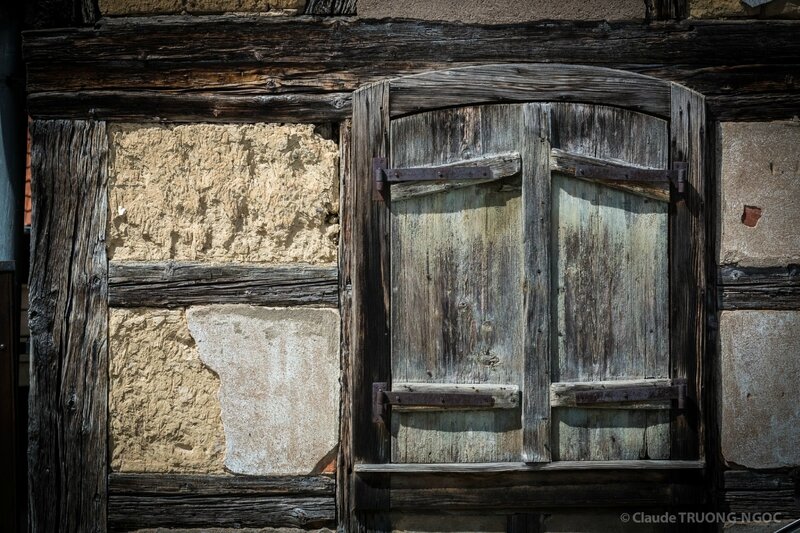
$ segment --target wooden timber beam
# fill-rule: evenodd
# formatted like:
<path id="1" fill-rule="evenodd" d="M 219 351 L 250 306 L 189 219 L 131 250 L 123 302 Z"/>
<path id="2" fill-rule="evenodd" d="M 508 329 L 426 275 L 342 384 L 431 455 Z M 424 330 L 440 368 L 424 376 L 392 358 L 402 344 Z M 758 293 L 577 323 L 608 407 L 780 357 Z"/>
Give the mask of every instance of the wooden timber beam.
<path id="1" fill-rule="evenodd" d="M 734 513 L 778 513 L 781 519 L 793 519 L 800 518 L 800 470 L 784 469 L 768 471 L 728 470 L 723 473 L 723 480 L 724 488 L 721 494 L 721 504 L 724 511 Z"/>
<path id="2" fill-rule="evenodd" d="M 717 278 L 719 299 L 719 308 L 725 310 L 759 309 L 766 310 L 800 310 L 800 265 L 790 265 L 786 267 L 772 267 L 762 268 L 727 266 L 720 267 Z"/>
<path id="3" fill-rule="evenodd" d="M 131 531 L 144 528 L 177 527 L 209 528 L 218 527 L 284 527 L 309 529 L 335 526 L 335 482 L 331 476 L 278 476 L 266 477 L 256 476 L 145 474 L 110 474 L 108 484 L 108 531 Z"/>
<path id="4" fill-rule="evenodd" d="M 312 306 L 335 307 L 338 302 L 338 273 L 335 266 L 294 266 L 239 264 L 208 264 L 200 262 L 111 262 L 109 266 L 108 293 L 109 305 L 113 307 L 179 307 L 191 305 L 233 303 L 275 306 Z"/>
<path id="5" fill-rule="evenodd" d="M 767 120 L 791 118 L 800 112 L 800 21 L 690 21 L 644 24 L 637 22 L 538 22 L 492 26 L 442 22 L 309 17 L 279 18 L 222 15 L 202 17 L 177 16 L 102 20 L 93 28 L 32 31 L 24 35 L 24 50 L 27 63 L 30 113 L 35 117 L 92 118 L 135 121 L 337 121 L 351 115 L 349 93 L 363 84 L 414 73 L 473 64 L 525 62 L 565 63 L 607 67 L 640 73 L 683 84 L 705 95 L 714 117 L 721 120 Z"/>

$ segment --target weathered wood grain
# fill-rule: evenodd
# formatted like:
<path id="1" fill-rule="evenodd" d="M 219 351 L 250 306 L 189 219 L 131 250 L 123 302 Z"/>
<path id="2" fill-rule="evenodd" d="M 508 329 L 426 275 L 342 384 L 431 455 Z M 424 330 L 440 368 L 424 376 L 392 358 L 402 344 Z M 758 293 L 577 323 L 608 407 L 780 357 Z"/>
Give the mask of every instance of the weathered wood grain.
<path id="1" fill-rule="evenodd" d="M 524 101 L 556 101 L 601 103 L 634 109 L 663 117 L 668 115 L 670 84 L 662 80 L 637 74 L 602 68 L 578 66 L 566 64 L 531 64 L 520 63 L 504 65 L 485 65 L 454 68 L 399 78 L 390 82 L 391 116 L 396 116 L 443 107 L 488 103 Z"/>
<path id="2" fill-rule="evenodd" d="M 110 495 L 131 495 L 135 496 L 158 495 L 164 496 L 175 495 L 207 496 L 233 494 L 240 496 L 294 495 L 299 496 L 334 496 L 335 480 L 330 476 L 324 475 L 302 476 L 241 476 L 155 473 L 151 474 L 129 473 L 111 473 L 108 478 L 108 490 Z"/>
<path id="3" fill-rule="evenodd" d="M 703 96 L 674 84 L 670 125 L 670 157 L 672 161 L 684 161 L 688 163 L 686 193 L 671 203 L 669 238 L 670 258 L 669 272 L 670 375 L 673 379 L 685 378 L 688 382 L 688 396 L 697 400 L 703 381 L 702 364 L 705 351 L 706 223 L 706 173 L 709 154 L 705 154 L 707 124 L 705 102 Z M 674 459 L 691 459 L 703 456 L 702 451 L 703 442 L 698 429 L 702 414 L 702 401 L 696 401 L 697 410 L 674 411 L 671 427 L 672 441 L 670 456 Z"/>
<path id="4" fill-rule="evenodd" d="M 341 368 L 340 375 L 340 406 L 339 449 L 337 461 L 336 486 L 337 523 L 345 531 L 351 531 L 351 517 L 350 512 L 353 457 L 352 450 L 352 426 L 353 414 L 351 409 L 353 404 L 352 389 L 352 266 L 351 249 L 353 245 L 352 227 L 354 214 L 352 210 L 353 179 L 351 146 L 352 142 L 352 121 L 348 119 L 341 123 L 339 132 L 340 168 L 340 234 L 338 256 L 339 280 L 339 302 L 341 346 L 340 351 Z"/>
<path id="5" fill-rule="evenodd" d="M 702 487 L 702 469 L 690 464 L 687 468 L 658 467 L 654 469 L 619 469 L 594 470 L 587 468 L 576 470 L 552 470 L 549 465 L 541 465 L 544 469 L 483 471 L 477 470 L 425 472 L 359 472 L 358 476 L 362 481 L 358 503 L 362 509 L 409 510 L 413 512 L 462 512 L 479 510 L 483 513 L 498 513 L 542 511 L 568 508 L 615 507 L 623 506 L 627 509 L 645 506 L 702 505 L 705 500 Z M 369 497 L 369 493 L 387 484 L 391 487 L 391 500 L 380 501 Z"/>
<path id="6" fill-rule="evenodd" d="M 648 386 L 655 387 L 663 387 L 672 385 L 672 380 L 667 378 L 651 379 L 576 382 L 555 382 L 550 385 L 550 399 L 552 407 L 571 407 L 592 408 L 592 406 L 583 405 L 577 406 L 574 393 L 582 391 L 600 389 L 612 390 L 617 389 Z M 623 409 L 671 409 L 671 401 L 642 401 L 640 402 L 627 402 L 616 406 Z M 594 407 L 607 409 L 611 408 L 614 404 L 599 404 Z"/>
<path id="7" fill-rule="evenodd" d="M 702 505 L 706 499 L 703 490 L 704 464 L 695 461 L 576 461 L 533 464 L 517 463 L 424 465 L 410 464 L 360 465 L 355 473 L 359 483 L 356 498 L 357 507 L 364 510 L 408 509 L 413 512 L 459 512 L 479 510 L 484 513 L 509 513 L 562 508 L 623 506 L 627 508 L 650 505 Z M 385 491 L 391 489 L 391 498 L 375 498 L 374 493 Z"/>
<path id="8" fill-rule="evenodd" d="M 106 524 L 107 414 L 108 387 L 106 249 L 108 152 L 106 126 L 103 122 L 34 121 L 31 131 L 32 147 L 31 159 L 33 210 L 29 319 L 33 350 L 30 373 L 29 447 L 28 454 L 30 505 L 30 530 L 36 532 L 86 531 L 103 532 Z"/>
<path id="9" fill-rule="evenodd" d="M 421 182 L 395 183 L 391 185 L 391 200 L 394 202 L 408 198 L 429 194 L 437 193 L 459 188 L 470 187 L 510 177 L 519 174 L 521 167 L 520 153 L 512 152 L 503 154 L 489 155 L 436 166 L 441 168 L 456 167 L 473 167 L 484 166 L 490 169 L 492 178 L 484 180 L 449 180 L 442 182 L 431 183 Z"/>
<path id="10" fill-rule="evenodd" d="M 669 361 L 667 204 L 593 183 L 554 173 L 553 180 L 553 264 L 554 352 L 553 381 L 596 381 L 669 377 Z M 576 104 L 553 104 L 552 144 L 558 150 L 596 158 L 617 160 L 652 168 L 666 168 L 668 153 L 667 123 L 661 119 L 617 108 Z M 600 459 L 669 459 L 668 434 L 669 412 L 577 408 L 558 408 L 553 411 L 553 453 L 559 460 Z"/>
<path id="11" fill-rule="evenodd" d="M 800 309 L 800 265 L 790 265 L 786 267 L 754 268 L 731 266 L 720 266 L 717 278 L 720 308 L 726 310 L 754 309 L 777 310 L 795 310 Z"/>
<path id="12" fill-rule="evenodd" d="M 29 94 L 53 92 L 32 107 L 34 116 L 88 117 L 93 108 L 109 110 L 103 114 L 110 119 L 119 114 L 121 120 L 149 114 L 141 108 L 160 108 L 159 118 L 169 120 L 168 110 L 175 110 L 177 118 L 202 120 L 210 118 L 208 101 L 187 99 L 188 93 L 213 91 L 219 95 L 250 97 L 290 93 L 307 94 L 346 93 L 375 80 L 463 65 L 524 62 L 582 64 L 622 69 L 682 83 L 708 96 L 712 112 L 722 120 L 768 120 L 793 117 L 800 103 L 800 92 L 793 81 L 800 76 L 800 23 L 793 21 L 698 21 L 652 25 L 629 22 L 544 22 L 491 26 L 415 21 L 371 21 L 337 18 L 297 17 L 290 20 L 250 16 L 215 16 L 207 17 L 161 17 L 106 19 L 93 28 L 34 32 L 25 34 Z M 245 111 L 233 110 L 232 118 L 241 120 Z M 115 91 L 115 101 L 101 91 Z M 308 111 L 300 107 L 297 121 Z M 340 119 L 349 114 L 342 106 Z M 228 112 L 220 103 L 219 113 Z M 72 93 L 85 93 L 80 99 Z"/>
<path id="13" fill-rule="evenodd" d="M 492 397 L 494 401 L 491 406 L 483 407 L 465 407 L 464 410 L 498 409 L 517 409 L 520 405 L 520 394 L 519 387 L 515 385 L 479 384 L 453 384 L 431 383 L 405 383 L 395 381 L 392 386 L 392 392 L 411 392 L 457 394 L 478 394 Z M 442 410 L 458 410 L 458 406 L 439 407 L 435 406 L 406 406 L 399 404 L 392 404 L 392 412 L 405 411 L 416 411 L 425 410 L 429 411 Z"/>
<path id="14" fill-rule="evenodd" d="M 338 273 L 336 267 L 320 266 L 265 266 L 250 264 L 211 264 L 199 262 L 111 262 L 109 266 L 108 292 L 109 304 L 114 307 L 181 307 L 192 305 L 227 303 L 247 303 L 259 305 L 286 306 L 312 306 L 335 307 L 338 303 Z"/>
<path id="15" fill-rule="evenodd" d="M 335 483 L 333 478 L 325 476 L 293 476 L 257 477 L 160 474 L 110 474 L 109 478 L 108 523 L 110 531 L 132 531 L 145 528 L 178 527 L 299 527 L 304 529 L 335 526 Z"/>
<path id="16" fill-rule="evenodd" d="M 326 15 L 330 16 L 343 15 L 356 15 L 356 0 L 308 0 L 305 11 L 305 15 Z"/>
<path id="17" fill-rule="evenodd" d="M 350 440 L 352 464 L 386 462 L 389 457 L 389 434 L 386 428 L 371 422 L 372 383 L 390 381 L 390 359 L 388 330 L 389 304 L 388 283 L 383 282 L 389 278 L 388 214 L 385 204 L 374 201 L 372 163 L 373 157 L 387 157 L 389 137 L 389 114 L 388 84 L 378 83 L 360 89 L 353 96 L 353 116 L 351 134 L 351 179 L 346 193 L 352 214 L 350 230 L 345 238 L 349 244 L 349 262 L 351 289 L 350 352 Z M 357 483 L 351 479 L 351 498 L 348 504 L 352 531 L 357 532 L 368 523 L 361 520 L 368 520 L 355 512 L 353 491 Z"/>
<path id="18" fill-rule="evenodd" d="M 723 472 L 723 481 L 725 490 L 733 490 L 750 491 L 761 490 L 765 491 L 784 490 L 792 490 L 800 484 L 800 472 L 789 470 L 763 471 L 741 470 L 727 470 Z"/>
<path id="19" fill-rule="evenodd" d="M 137 91 L 118 89 L 113 90 L 62 92 L 42 92 L 30 94 L 27 99 L 29 112 L 38 118 L 58 118 L 63 117 L 138 122 L 247 122 L 280 122 L 313 123 L 338 122 L 351 113 L 350 93 L 340 92 L 317 94 L 231 94 L 224 92 L 196 92 L 173 94 L 150 90 Z"/>
<path id="20" fill-rule="evenodd" d="M 523 436 L 523 460 L 530 462 L 546 462 L 552 459 L 551 438 L 552 434 L 549 389 L 552 373 L 552 292 L 553 282 L 551 274 L 552 247 L 551 238 L 552 213 L 550 167 L 549 163 L 551 144 L 551 106 L 547 104 L 527 104 L 524 109 L 521 136 L 525 141 L 523 147 L 524 168 L 522 175 L 522 237 L 523 241 L 522 258 L 523 278 L 522 282 L 523 350 L 523 410 L 522 414 Z"/>
<path id="21" fill-rule="evenodd" d="M 662 470 L 702 470 L 706 465 L 701 461 L 661 460 L 612 460 L 590 461 L 578 460 L 580 461 L 559 461 L 540 463 L 512 462 L 482 463 L 406 464 L 391 463 L 383 464 L 366 464 L 356 465 L 355 472 L 363 474 L 374 473 L 393 473 L 406 474 L 429 473 L 505 473 L 551 471 L 586 471 L 607 470 L 611 471 Z"/>
<path id="22" fill-rule="evenodd" d="M 624 503 L 627 508 L 650 507 L 661 507 L 677 505 L 697 505 L 703 501 L 703 491 L 700 485 L 676 483 L 656 484 L 630 481 L 614 485 L 610 484 L 578 483 L 573 485 L 477 487 L 461 490 L 448 487 L 443 488 L 433 485 L 427 488 L 419 487 L 402 488 L 393 486 L 391 491 L 392 497 L 386 508 L 392 511 L 433 512 L 472 512 L 505 513 L 519 511 L 614 507 Z M 370 508 L 365 505 L 362 509 Z"/>
<path id="23" fill-rule="evenodd" d="M 726 470 L 723 474 L 723 481 L 720 493 L 721 499 L 721 508 L 727 512 L 742 513 L 780 513 L 782 519 L 800 518 L 800 473 L 795 468 L 772 471 Z"/>
<path id="24" fill-rule="evenodd" d="M 570 153 L 556 148 L 551 150 L 550 165 L 551 170 L 579 179 L 584 179 L 575 172 L 578 165 L 592 165 L 600 167 L 623 171 L 627 168 L 650 168 L 630 164 L 623 161 L 593 157 L 581 154 Z M 653 199 L 668 202 L 670 197 L 668 184 L 663 187 L 657 184 L 637 184 L 606 180 L 590 179 L 596 183 L 601 183 L 605 186 L 640 195 Z"/>
<path id="25" fill-rule="evenodd" d="M 522 216 L 520 191 L 504 191 L 489 182 L 391 203 L 391 303 L 392 381 L 447 384 L 505 384 L 522 386 L 523 351 L 521 310 L 522 292 L 508 287 L 522 287 Z M 513 104 L 439 110 L 393 120 L 391 126 L 391 167 L 399 168 L 453 164 L 493 154 L 523 150 L 522 106 Z M 520 460 L 521 435 L 519 411 L 392 412 L 392 462 L 428 462 Z"/>

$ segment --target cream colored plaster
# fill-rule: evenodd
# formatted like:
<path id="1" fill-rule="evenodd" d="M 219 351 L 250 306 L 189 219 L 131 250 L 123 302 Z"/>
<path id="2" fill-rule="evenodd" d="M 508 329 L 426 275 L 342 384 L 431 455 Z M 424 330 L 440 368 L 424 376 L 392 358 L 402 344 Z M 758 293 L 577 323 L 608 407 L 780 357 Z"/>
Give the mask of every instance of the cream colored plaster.
<path id="1" fill-rule="evenodd" d="M 189 333 L 184 312 L 180 310 L 140 309 L 112 309 L 109 318 L 110 382 L 109 398 L 111 465 L 113 471 L 141 472 L 223 473 L 224 467 L 225 441 L 218 398 L 219 380 L 215 374 L 201 363 L 194 341 Z"/>
<path id="2" fill-rule="evenodd" d="M 607 0 L 588 2 L 580 0 L 396 0 L 359 0 L 357 4 L 358 16 L 364 18 L 406 18 L 426 20 L 458 21 L 468 23 L 492 24 L 520 22 L 549 19 L 576 20 L 634 20 L 643 19 L 645 15 L 645 3 L 640 0 Z"/>
<path id="3" fill-rule="evenodd" d="M 282 14 L 289 15 L 302 13 L 305 7 L 306 0 L 99 0 L 100 13 L 106 16 L 171 14 L 182 13 L 199 14 L 233 12 L 269 12 L 278 11 Z"/>
<path id="4" fill-rule="evenodd" d="M 338 236 L 338 150 L 336 143 L 316 133 L 313 125 L 254 124 L 248 125 L 193 124 L 165 126 L 116 126 L 111 128 L 110 210 L 108 254 L 112 260 L 207 260 L 211 261 L 331 263 L 335 261 Z"/>

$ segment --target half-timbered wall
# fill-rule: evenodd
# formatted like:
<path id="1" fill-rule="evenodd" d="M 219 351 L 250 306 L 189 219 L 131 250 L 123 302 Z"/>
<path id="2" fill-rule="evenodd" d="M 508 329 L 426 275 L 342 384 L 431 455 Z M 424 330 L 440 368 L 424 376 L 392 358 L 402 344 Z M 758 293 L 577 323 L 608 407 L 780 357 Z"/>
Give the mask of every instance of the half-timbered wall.
<path id="1" fill-rule="evenodd" d="M 738 0 L 469 1 L 293 0 L 103 0 L 40 3 L 72 6 L 59 16 L 37 12 L 32 24 L 46 27 L 100 24 L 91 29 L 28 36 L 29 86 L 33 118 L 34 246 L 30 327 L 36 344 L 32 374 L 30 475 L 33 531 L 133 530 L 154 527 L 280 527 L 308 529 L 347 527 L 352 443 L 340 439 L 370 413 L 346 413 L 339 400 L 351 393 L 347 379 L 350 349 L 364 331 L 339 328 L 349 322 L 352 261 L 381 259 L 351 258 L 340 240 L 366 199 L 348 197 L 339 187 L 349 179 L 351 91 L 371 81 L 461 64 L 531 61 L 593 64 L 640 72 L 685 84 L 708 96 L 711 195 L 708 246 L 707 327 L 707 456 L 720 509 L 800 516 L 798 493 L 800 394 L 795 384 L 800 350 L 800 139 L 796 21 L 750 27 L 747 20 L 800 18 L 799 0 L 777 0 L 752 9 Z M 616 510 L 511 517 L 398 513 L 390 518 L 395 531 L 604 531 L 620 526 Z M 218 57 L 205 63 L 191 43 L 199 42 Z M 758 34 L 731 59 L 724 48 Z M 643 26 L 644 21 L 688 18 L 688 22 Z M 522 26 L 481 26 L 546 20 L 562 22 Z M 712 19 L 733 19 L 715 27 Z"/>

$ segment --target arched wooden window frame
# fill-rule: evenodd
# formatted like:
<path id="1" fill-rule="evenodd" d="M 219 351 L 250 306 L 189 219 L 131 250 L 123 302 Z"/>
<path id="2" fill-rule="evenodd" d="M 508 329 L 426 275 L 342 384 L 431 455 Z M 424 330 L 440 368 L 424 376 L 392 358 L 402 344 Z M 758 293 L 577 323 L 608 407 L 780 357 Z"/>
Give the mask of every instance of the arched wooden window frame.
<path id="1" fill-rule="evenodd" d="M 344 166 L 342 276 L 345 365 L 344 409 L 339 494 L 341 511 L 357 521 L 358 511 L 397 510 L 388 488 L 396 477 L 411 474 L 407 469 L 389 467 L 389 433 L 371 420 L 372 382 L 391 381 L 388 321 L 389 299 L 388 207 L 374 200 L 373 157 L 387 157 L 390 120 L 401 116 L 455 106 L 520 102 L 565 102 L 614 106 L 646 113 L 669 121 L 669 162 L 688 162 L 686 193 L 670 204 L 669 222 L 670 328 L 670 366 L 672 378 L 687 378 L 695 409 L 686 414 L 676 414 L 671 428 L 671 465 L 619 464 L 549 465 L 553 470 L 579 468 L 583 471 L 613 472 L 619 481 L 628 476 L 635 485 L 639 471 L 682 470 L 701 474 L 705 458 L 702 390 L 706 305 L 706 204 L 708 172 L 706 109 L 704 96 L 681 85 L 647 76 L 605 68 L 557 64 L 505 64 L 462 67 L 397 78 L 364 86 L 353 94 L 353 112 L 349 159 Z M 658 490 L 664 489 L 664 503 L 697 500 L 699 481 L 684 484 L 691 476 L 679 478 L 687 490 L 674 500 L 674 478 L 663 477 L 663 484 L 637 501 L 613 500 L 619 505 L 631 503 L 658 505 Z M 485 472 L 487 481 L 493 476 L 488 467 L 455 465 L 450 474 Z M 542 468 L 509 465 L 503 472 L 523 477 Z M 583 476 L 588 486 L 600 479 L 595 474 Z"/>

